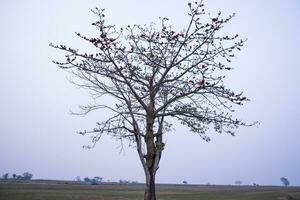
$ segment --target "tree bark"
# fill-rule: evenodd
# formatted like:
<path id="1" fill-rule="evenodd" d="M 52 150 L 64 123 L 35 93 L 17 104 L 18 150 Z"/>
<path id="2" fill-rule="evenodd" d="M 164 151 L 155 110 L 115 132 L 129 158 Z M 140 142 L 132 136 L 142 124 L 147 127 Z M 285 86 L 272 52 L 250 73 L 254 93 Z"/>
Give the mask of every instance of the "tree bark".
<path id="1" fill-rule="evenodd" d="M 149 172 L 149 177 L 147 178 L 145 192 L 144 196 L 144 200 L 156 200 L 156 196 L 155 183 L 155 173 L 153 172 L 153 168 L 151 171 L 149 168 L 150 174 Z"/>

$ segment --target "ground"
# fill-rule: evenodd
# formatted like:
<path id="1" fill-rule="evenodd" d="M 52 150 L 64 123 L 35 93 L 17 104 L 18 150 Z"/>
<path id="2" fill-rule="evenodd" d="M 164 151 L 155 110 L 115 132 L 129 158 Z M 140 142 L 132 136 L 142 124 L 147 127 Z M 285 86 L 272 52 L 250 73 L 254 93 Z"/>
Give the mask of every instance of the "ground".
<path id="1" fill-rule="evenodd" d="M 143 184 L 128 184 L 106 183 L 99 185 L 92 185 L 68 181 L 43 181 L 38 181 L 23 182 L 11 181 L 0 181 L 0 200 L 138 200 L 143 199 Z M 173 185 L 159 184 L 157 187 L 157 194 L 158 200 L 197 200 L 201 199 L 206 200 L 295 200 L 300 199 L 300 187 L 289 187 L 267 186 L 237 186 L 195 185 Z"/>

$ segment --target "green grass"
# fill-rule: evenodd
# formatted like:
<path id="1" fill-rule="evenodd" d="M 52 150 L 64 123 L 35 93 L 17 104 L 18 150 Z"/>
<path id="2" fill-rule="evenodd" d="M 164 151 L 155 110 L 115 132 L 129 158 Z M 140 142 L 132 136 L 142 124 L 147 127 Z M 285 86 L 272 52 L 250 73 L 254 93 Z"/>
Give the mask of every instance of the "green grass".
<path id="1" fill-rule="evenodd" d="M 44 181 L 18 182 L 9 181 L 5 182 L 3 180 L 0 184 L 0 200 L 138 200 L 143 199 L 143 185 L 141 184 L 126 185 L 112 184 L 93 185 L 80 184 L 73 182 Z M 217 186 L 175 185 L 157 185 L 157 194 L 158 200 L 222 200 L 289 200 L 288 196 L 293 199 L 300 199 L 300 187 L 285 187 L 263 186 L 258 187 L 244 186 Z"/>

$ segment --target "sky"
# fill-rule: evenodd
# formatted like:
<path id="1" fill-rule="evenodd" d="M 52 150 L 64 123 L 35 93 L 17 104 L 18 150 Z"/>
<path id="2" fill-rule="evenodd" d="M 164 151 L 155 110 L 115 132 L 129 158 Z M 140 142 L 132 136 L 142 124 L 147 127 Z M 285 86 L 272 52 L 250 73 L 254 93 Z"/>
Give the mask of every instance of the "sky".
<path id="1" fill-rule="evenodd" d="M 35 178 L 50 179 L 73 179 L 77 176 L 84 177 L 102 176 L 104 180 L 117 181 L 121 179 L 144 182 L 144 174 L 135 149 L 125 146 L 124 150 L 120 152 L 120 143 L 107 135 L 101 139 L 95 148 L 88 150 L 81 147 L 89 143 L 90 139 L 77 134 L 76 131 L 93 128 L 96 122 L 106 118 L 104 112 L 95 112 L 85 117 L 70 115 L 70 111 L 78 111 L 78 106 L 92 101 L 87 92 L 69 83 L 67 74 L 50 61 L 63 58 L 63 53 L 49 47 L 49 43 L 70 45 L 75 48 L 85 48 L 87 44 L 76 36 L 75 32 L 90 34 L 96 32 L 90 24 L 98 19 L 89 11 L 94 7 L 105 8 L 108 22 L 120 26 L 131 24 L 145 24 L 157 21 L 159 16 L 170 18 L 170 22 L 180 29 L 184 28 L 187 24 L 188 1 L 130 0 L 121 1 L 111 0 L 62 1 L 58 0 L 47 1 L 31 0 L 26 1 L 8 0 L 0 0 L 0 59 L 0 174 L 9 173 L 21 174 L 27 171 L 31 172 Z M 281 1 L 279 0 L 253 1 L 231 0 L 205 0 L 204 4 L 207 11 L 213 14 L 221 10 L 225 16 L 235 12 L 236 16 L 224 29 L 230 33 L 237 33 L 243 38 L 248 39 L 244 48 L 232 62 L 233 71 L 227 76 L 226 83 L 232 89 L 243 92 L 252 100 L 234 112 L 236 116 L 248 122 L 259 121 L 259 126 L 238 129 L 236 136 L 222 135 L 208 131 L 213 140 L 208 143 L 182 126 L 176 124 L 176 129 L 165 137 L 166 146 L 157 175 L 157 183 L 180 183 L 184 180 L 190 183 L 201 184 L 233 184 L 237 180 L 241 180 L 244 184 L 281 185 L 280 177 L 287 177 L 293 185 L 300 185 L 300 137 L 299 133 L 300 111 L 300 81 L 299 77 L 300 49 L 300 2 L 296 0 Z M 108 102 L 109 98 L 102 101 Z"/>

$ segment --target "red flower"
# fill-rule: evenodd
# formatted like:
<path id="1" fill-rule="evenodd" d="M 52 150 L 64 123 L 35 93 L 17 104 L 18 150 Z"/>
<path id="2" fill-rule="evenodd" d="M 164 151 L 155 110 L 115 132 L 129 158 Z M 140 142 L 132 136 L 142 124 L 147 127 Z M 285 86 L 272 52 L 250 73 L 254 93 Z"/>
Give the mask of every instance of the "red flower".
<path id="1" fill-rule="evenodd" d="M 203 86 L 205 82 L 204 79 L 199 82 L 197 83 L 202 86 L 202 84 Z"/>

